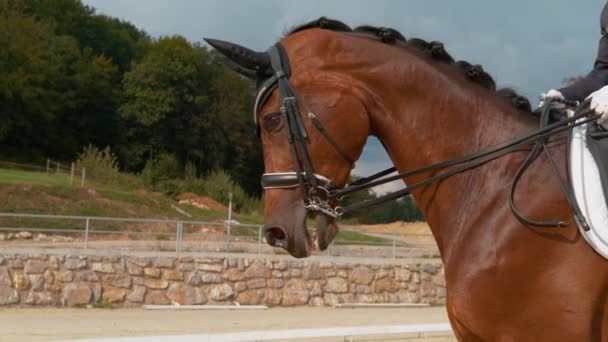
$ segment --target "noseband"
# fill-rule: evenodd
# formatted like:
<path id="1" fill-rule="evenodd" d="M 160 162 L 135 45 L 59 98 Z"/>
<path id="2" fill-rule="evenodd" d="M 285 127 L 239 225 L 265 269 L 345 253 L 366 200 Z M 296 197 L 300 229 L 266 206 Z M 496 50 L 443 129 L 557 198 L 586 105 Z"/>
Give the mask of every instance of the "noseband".
<path id="1" fill-rule="evenodd" d="M 288 133 L 288 141 L 295 168 L 294 172 L 266 173 L 262 175 L 262 186 L 264 190 L 275 189 L 300 188 L 304 197 L 303 201 L 307 212 L 319 212 L 334 218 L 339 218 L 343 212 L 342 207 L 330 205 L 330 191 L 339 189 L 331 180 L 324 176 L 315 173 L 307 147 L 309 139 L 298 105 L 307 113 L 307 117 L 325 138 L 337 151 L 340 155 L 354 167 L 354 160 L 337 143 L 324 128 L 316 116 L 306 105 L 289 82 L 290 70 L 288 57 L 282 45 L 278 43 L 267 51 L 270 58 L 273 75 L 262 83 L 256 99 L 254 114 L 254 120 L 259 129 L 257 117 L 259 111 L 275 89 L 279 88 L 280 100 L 280 110 L 285 120 Z"/>

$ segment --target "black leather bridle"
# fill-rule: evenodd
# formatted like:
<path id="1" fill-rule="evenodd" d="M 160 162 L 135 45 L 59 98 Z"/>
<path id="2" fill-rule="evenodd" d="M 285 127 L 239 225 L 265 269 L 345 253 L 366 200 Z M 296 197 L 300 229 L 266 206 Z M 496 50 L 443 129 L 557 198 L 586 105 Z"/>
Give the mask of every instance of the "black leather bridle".
<path id="1" fill-rule="evenodd" d="M 315 173 L 307 147 L 308 141 L 308 134 L 305 128 L 302 115 L 299 109 L 299 105 L 305 112 L 307 117 L 325 138 L 337 151 L 340 155 L 354 167 L 354 161 L 338 143 L 328 133 L 312 111 L 308 107 L 289 82 L 290 71 L 288 57 L 282 45 L 278 43 L 267 51 L 270 58 L 273 75 L 261 84 L 255 103 L 254 120 L 259 129 L 257 118 L 258 112 L 271 95 L 274 90 L 278 88 L 280 95 L 280 111 L 284 118 L 288 133 L 289 146 L 295 168 L 294 172 L 266 173 L 262 175 L 262 186 L 265 190 L 281 188 L 300 188 L 304 198 L 304 206 L 308 212 L 318 212 L 334 218 L 339 218 L 342 214 L 342 207 L 331 205 L 330 192 L 339 188 L 324 176 Z"/>
<path id="2" fill-rule="evenodd" d="M 388 176 L 396 171 L 395 166 L 352 183 L 343 188 L 338 187 L 328 178 L 315 173 L 307 150 L 308 137 L 298 105 L 307 113 L 307 117 L 344 159 L 354 167 L 354 161 L 327 132 L 315 115 L 308 107 L 289 82 L 290 70 L 288 58 L 283 46 L 279 42 L 267 51 L 272 67 L 272 75 L 260 84 L 254 111 L 254 120 L 259 131 L 259 125 L 257 121 L 258 112 L 271 95 L 274 90 L 278 88 L 280 95 L 281 112 L 286 122 L 290 152 L 294 163 L 295 171 L 274 173 L 266 173 L 262 175 L 262 188 L 267 189 L 301 188 L 304 205 L 308 212 L 318 212 L 334 218 L 340 218 L 344 213 L 376 205 L 410 195 L 412 191 L 457 174 L 480 166 L 488 162 L 515 151 L 526 145 L 536 144 L 531 153 L 513 179 L 509 199 L 511 209 L 518 220 L 527 225 L 541 227 L 566 227 L 568 223 L 557 221 L 538 222 L 528 220 L 519 213 L 514 202 L 514 190 L 521 175 L 542 150 L 550 157 L 545 143 L 549 137 L 558 133 L 571 131 L 573 127 L 581 125 L 597 120 L 597 115 L 584 103 L 579 106 L 573 116 L 551 124 L 547 120 L 551 107 L 551 102 L 561 102 L 572 107 L 578 104 L 565 100 L 547 100 L 543 113 L 543 122 L 540 128 L 531 132 L 525 136 L 518 138 L 456 158 L 444 161 L 421 168 Z M 417 183 L 411 184 L 402 189 L 365 202 L 356 203 L 344 208 L 337 205 L 343 196 L 407 177 L 442 170 L 444 171 Z M 574 200 L 571 192 L 560 182 L 563 192 L 574 211 L 577 223 L 587 230 L 587 225 Z M 559 180 L 560 176 L 551 158 L 552 167 Z"/>

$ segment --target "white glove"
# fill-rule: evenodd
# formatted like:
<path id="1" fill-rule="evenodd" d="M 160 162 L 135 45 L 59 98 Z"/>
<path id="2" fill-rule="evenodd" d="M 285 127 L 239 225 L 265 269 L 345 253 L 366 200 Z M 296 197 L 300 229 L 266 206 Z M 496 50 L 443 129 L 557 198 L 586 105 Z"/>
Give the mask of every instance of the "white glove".
<path id="1" fill-rule="evenodd" d="M 608 86 L 604 86 L 604 87 L 594 92 L 587 97 L 587 99 L 591 98 L 590 109 L 594 111 L 601 116 L 598 120 L 598 124 L 600 124 L 603 128 L 608 130 Z"/>
<path id="2" fill-rule="evenodd" d="M 545 100 L 550 98 L 553 99 L 564 99 L 564 98 L 563 94 L 559 91 L 554 89 L 550 89 L 545 95 L 545 93 L 541 94 L 541 100 L 539 104 L 539 108 L 545 105 Z"/>

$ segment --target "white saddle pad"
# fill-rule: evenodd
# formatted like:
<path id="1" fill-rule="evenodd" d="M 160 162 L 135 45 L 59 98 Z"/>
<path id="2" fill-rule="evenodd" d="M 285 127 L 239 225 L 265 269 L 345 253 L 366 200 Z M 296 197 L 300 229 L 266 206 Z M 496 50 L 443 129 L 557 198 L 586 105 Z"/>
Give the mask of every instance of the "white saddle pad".
<path id="1" fill-rule="evenodd" d="M 585 232 L 579 225 L 579 229 L 586 240 L 599 254 L 608 259 L 608 209 L 605 198 L 598 168 L 592 155 L 588 149 L 586 143 L 586 132 L 589 124 L 585 124 L 574 128 L 571 144 L 571 156 L 570 169 L 574 193 L 579 206 L 591 229 Z"/>

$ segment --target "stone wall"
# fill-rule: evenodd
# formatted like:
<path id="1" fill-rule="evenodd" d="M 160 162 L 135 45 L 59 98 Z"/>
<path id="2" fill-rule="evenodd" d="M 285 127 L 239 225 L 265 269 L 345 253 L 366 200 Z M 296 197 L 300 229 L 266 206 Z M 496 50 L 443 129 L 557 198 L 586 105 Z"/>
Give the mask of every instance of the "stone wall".
<path id="1" fill-rule="evenodd" d="M 98 302 L 111 303 L 115 307 L 137 307 L 143 304 L 235 304 L 300 305 L 329 306 L 339 303 L 427 303 L 442 304 L 445 300 L 445 284 L 442 265 L 436 261 L 420 262 L 395 261 L 391 262 L 341 262 L 337 259 L 313 259 L 299 260 L 287 257 L 242 257 L 236 256 L 198 257 L 183 256 L 179 257 L 106 256 L 86 255 L 81 256 L 53 254 L 47 255 L 0 255 L 0 306 L 15 305 L 75 306 Z"/>

